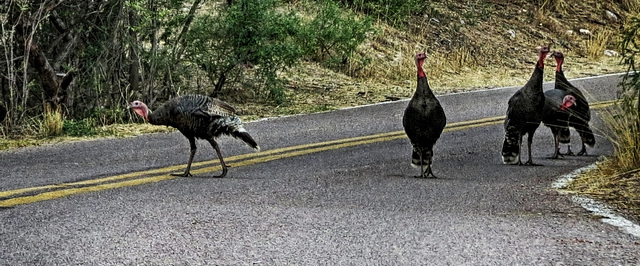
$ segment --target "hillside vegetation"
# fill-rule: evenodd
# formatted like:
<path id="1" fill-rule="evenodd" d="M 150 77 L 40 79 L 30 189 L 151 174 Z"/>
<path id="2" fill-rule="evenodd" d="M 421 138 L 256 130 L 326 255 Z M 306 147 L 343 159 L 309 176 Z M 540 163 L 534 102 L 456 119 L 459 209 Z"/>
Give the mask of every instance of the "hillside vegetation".
<path id="1" fill-rule="evenodd" d="M 429 55 L 425 65 L 432 87 L 439 93 L 523 84 L 529 77 L 537 46 L 548 44 L 566 54 L 566 71 L 569 78 L 624 71 L 619 57 L 603 55 L 606 49 L 617 51 L 620 29 L 636 7 L 633 1 L 575 1 L 553 0 L 521 1 L 402 1 L 396 0 L 359 1 L 301 0 L 297 1 L 255 0 L 220 1 L 162 1 L 146 0 L 97 3 L 79 1 L 11 1 L 0 9 L 4 59 L 0 64 L 3 70 L 0 103 L 9 109 L 0 134 L 5 137 L 23 136 L 90 135 L 100 131 L 85 128 L 138 121 L 124 106 L 133 99 L 142 99 L 152 106 L 178 94 L 195 93 L 216 96 L 235 105 L 245 119 L 319 111 L 409 97 L 414 87 L 414 53 L 425 50 Z M 15 41 L 21 39 L 31 41 L 31 47 Z M 29 65 L 27 73 L 20 70 Z"/>
<path id="2" fill-rule="evenodd" d="M 415 87 L 414 81 L 415 71 L 413 56 L 417 51 L 426 51 L 429 55 L 425 67 L 432 86 L 436 92 L 441 94 L 475 89 L 524 84 L 529 77 L 536 53 L 536 47 L 545 44 L 552 44 L 552 49 L 562 50 L 567 57 L 565 68 L 569 78 L 626 71 L 626 66 L 620 65 L 621 57 L 605 55 L 605 50 L 618 51 L 619 29 L 630 14 L 625 6 L 612 2 L 583 1 L 579 2 L 543 1 L 536 3 L 529 1 L 509 1 L 505 4 L 498 1 L 444 1 L 430 3 L 428 8 L 402 21 L 376 20 L 375 30 L 357 49 L 349 62 L 336 68 L 327 68 L 315 62 L 303 62 L 281 73 L 287 81 L 286 89 L 287 103 L 275 106 L 243 101 L 246 95 L 240 95 L 236 100 L 232 92 L 228 97 L 237 104 L 248 118 L 252 118 L 328 110 L 348 106 L 365 104 L 410 97 Z M 607 18 L 606 11 L 616 14 L 617 19 Z M 547 71 L 547 80 L 553 80 L 553 72 Z"/>

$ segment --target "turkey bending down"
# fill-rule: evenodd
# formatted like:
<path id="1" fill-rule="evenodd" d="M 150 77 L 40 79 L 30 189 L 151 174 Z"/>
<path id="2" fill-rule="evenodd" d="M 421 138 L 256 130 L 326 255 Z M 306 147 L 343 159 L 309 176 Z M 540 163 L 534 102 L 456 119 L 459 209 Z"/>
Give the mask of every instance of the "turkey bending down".
<path id="1" fill-rule="evenodd" d="M 156 125 L 164 125 L 173 127 L 177 129 L 189 140 L 190 146 L 190 155 L 186 170 L 183 174 L 173 174 L 179 176 L 191 176 L 190 169 L 196 150 L 196 145 L 195 138 L 204 139 L 208 141 L 215 150 L 222 166 L 222 174 L 214 177 L 224 177 L 227 172 L 227 166 L 224 161 L 217 143 L 215 139 L 223 134 L 235 137 L 243 141 L 252 148 L 259 152 L 259 146 L 244 128 L 240 119 L 235 114 L 235 109 L 227 103 L 217 99 L 200 95 L 185 95 L 170 100 L 166 102 L 153 112 L 141 101 L 134 101 L 129 105 L 133 110 L 151 124 Z"/>
<path id="2" fill-rule="evenodd" d="M 541 47 L 539 50 L 539 56 L 533 73 L 528 82 L 509 99 L 505 122 L 504 121 L 505 135 L 501 154 L 504 164 L 513 164 L 522 165 L 521 158 L 521 148 L 522 138 L 525 134 L 529 137 L 527 143 L 529 160 L 524 165 L 535 165 L 532 160 L 532 153 L 531 146 L 534 134 L 542 120 L 542 113 L 545 102 L 545 98 L 542 87 L 543 81 L 544 60 L 549 52 L 549 47 Z"/>
<path id="3" fill-rule="evenodd" d="M 446 124 L 446 117 L 444 111 L 439 102 L 429 87 L 427 79 L 422 67 L 426 57 L 426 53 L 418 53 L 415 57 L 417 69 L 417 88 L 404 113 L 403 120 L 404 129 L 413 147 L 412 156 L 411 155 L 412 166 L 421 168 L 421 174 L 419 177 L 431 177 L 435 178 L 431 168 L 433 152 L 433 146 L 439 138 Z"/>
<path id="4" fill-rule="evenodd" d="M 555 93 L 557 94 L 570 95 L 575 98 L 575 105 L 568 109 L 568 125 L 564 123 L 562 128 L 558 133 L 559 137 L 558 142 L 561 144 L 567 144 L 567 152 L 563 155 L 574 155 L 570 148 L 570 136 L 569 127 L 574 127 L 580 136 L 582 145 L 581 149 L 576 155 L 587 155 L 586 146 L 593 147 L 596 141 L 594 134 L 589 125 L 590 120 L 591 118 L 589 104 L 584 95 L 581 91 L 570 83 L 566 78 L 562 69 L 564 61 L 563 53 L 556 51 L 551 54 L 555 59 L 557 63 L 555 77 L 555 86 L 553 91 L 561 91 Z M 558 144 L 556 144 L 556 151 L 553 153 L 556 159 L 559 152 Z"/>
<path id="5" fill-rule="evenodd" d="M 554 89 L 548 90 L 544 92 L 545 96 L 545 106 L 543 112 L 543 118 L 542 122 L 551 129 L 554 140 L 554 153 L 551 158 L 555 159 L 559 157 L 559 144 L 569 142 L 569 127 L 570 109 L 576 105 L 576 98 L 572 95 L 567 93 L 566 91 L 555 88 Z"/>

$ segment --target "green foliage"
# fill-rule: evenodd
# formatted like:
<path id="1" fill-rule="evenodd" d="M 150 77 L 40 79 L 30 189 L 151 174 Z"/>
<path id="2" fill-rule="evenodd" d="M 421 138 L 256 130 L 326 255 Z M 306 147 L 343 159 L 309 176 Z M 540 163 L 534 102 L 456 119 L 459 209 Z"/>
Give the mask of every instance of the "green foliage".
<path id="1" fill-rule="evenodd" d="M 352 14 L 347 13 L 341 10 L 338 5 L 331 1 L 327 1 L 317 15 L 309 23 L 303 30 L 299 38 L 300 43 L 304 46 L 304 50 L 307 54 L 312 55 L 315 60 L 322 62 L 331 67 L 335 67 L 346 63 L 356 49 L 367 38 L 367 33 L 373 30 L 372 20 L 368 17 L 359 20 Z"/>
<path id="2" fill-rule="evenodd" d="M 282 95 L 278 93 L 276 78 L 277 71 L 291 66 L 302 57 L 300 46 L 294 39 L 299 29 L 300 20 L 294 13 L 279 11 L 277 0 L 239 0 L 229 7 L 219 16 L 207 15 L 196 18 L 190 31 L 186 36 L 188 46 L 186 54 L 191 61 L 202 70 L 206 72 L 209 79 L 215 85 L 221 86 L 220 82 L 240 80 L 247 69 L 258 68 L 254 73 L 257 82 L 265 84 L 269 98 L 281 99 Z"/>
<path id="3" fill-rule="evenodd" d="M 630 19 L 625 28 L 622 35 L 622 40 L 620 44 L 623 64 L 628 65 L 628 73 L 624 76 L 622 84 L 623 90 L 623 95 L 622 100 L 624 101 L 626 110 L 633 109 L 634 104 L 633 101 L 640 99 L 640 74 L 636 71 L 640 70 L 639 62 L 635 60 L 640 54 L 640 14 L 631 18 Z M 640 114 L 640 102 L 636 102 L 637 107 L 636 112 Z"/>
<path id="4" fill-rule="evenodd" d="M 373 28 L 371 17 L 361 18 L 330 0 L 319 0 L 320 5 L 311 5 L 313 1 L 251 0 L 217 1 L 191 0 L 65 1 L 64 5 L 47 6 L 45 0 L 31 1 L 10 1 L 11 5 L 0 7 L 0 16 L 6 19 L 0 51 L 7 58 L 1 62 L 2 68 L 10 70 L 6 75 L 10 82 L 8 92 L 0 91 L 3 100 L 11 110 L 16 130 L 22 128 L 31 118 L 43 123 L 42 96 L 51 91 L 55 94 L 46 99 L 63 108 L 66 128 L 72 132 L 90 132 L 80 129 L 124 122 L 130 116 L 122 107 L 135 98 L 151 103 L 162 102 L 178 94 L 201 93 L 217 96 L 230 91 L 241 97 L 256 97 L 248 100 L 267 100 L 279 105 L 286 103 L 285 85 L 278 75 L 283 70 L 293 67 L 302 60 L 316 60 L 337 70 L 356 61 L 367 62 L 366 58 L 353 58 L 354 52 Z M 57 90 L 48 89 L 29 63 L 23 43 L 14 40 L 31 40 L 43 52 L 48 64 L 58 72 L 74 72 L 71 87 Z M 391 11 L 404 7 L 403 1 L 393 1 Z M 310 13 L 301 12 L 307 5 L 315 7 Z M 25 64 L 31 68 L 27 73 L 23 71 Z M 22 27 L 22 31 L 12 31 L 13 27 Z M 38 132 L 40 124 L 31 122 Z M 377 8 L 367 3 L 367 10 Z M 23 27 L 18 25 L 38 25 L 33 27 Z M 365 5 L 364 0 L 354 4 Z M 203 83 L 200 75 L 207 79 Z"/>
<path id="5" fill-rule="evenodd" d="M 94 121 L 96 126 L 102 126 L 119 123 L 124 123 L 125 121 L 124 119 L 128 113 L 126 108 L 123 106 L 117 105 L 112 108 L 99 107 L 94 109 L 89 119 L 91 119 Z"/>
<path id="6" fill-rule="evenodd" d="M 278 71 L 291 67 L 304 58 L 308 58 L 319 61 L 331 66 L 337 66 L 346 61 L 366 38 L 366 33 L 372 30 L 372 21 L 368 18 L 358 20 L 352 14 L 344 13 L 334 2 L 328 1 L 313 19 L 306 21 L 300 18 L 296 13 L 287 11 L 275 0 L 237 0 L 219 16 L 207 15 L 196 18 L 191 29 L 186 36 L 188 46 L 186 52 L 187 58 L 207 74 L 210 81 L 219 88 L 221 82 L 242 80 L 245 74 L 253 74 L 253 83 L 263 85 L 258 93 L 266 93 L 267 98 L 278 104 L 285 103 L 286 97 L 283 87 L 277 76 Z M 219 92 L 213 92 L 214 96 Z"/>
<path id="7" fill-rule="evenodd" d="M 62 129 L 62 131 L 65 135 L 70 136 L 78 137 L 85 136 L 92 136 L 98 134 L 98 130 L 96 128 L 95 124 L 95 120 L 91 118 L 86 118 L 81 120 L 65 120 Z"/>

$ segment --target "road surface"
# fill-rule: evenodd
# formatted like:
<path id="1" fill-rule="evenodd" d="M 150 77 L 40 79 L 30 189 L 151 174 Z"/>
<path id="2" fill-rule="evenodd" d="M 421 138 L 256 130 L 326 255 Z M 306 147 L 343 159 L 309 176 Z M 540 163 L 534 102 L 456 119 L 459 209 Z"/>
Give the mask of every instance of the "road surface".
<path id="1" fill-rule="evenodd" d="M 401 119 L 407 100 L 320 113 L 268 119 L 247 123 L 246 127 L 263 149 L 257 154 L 238 140 L 223 137 L 219 144 L 231 168 L 225 179 L 208 178 L 220 170 L 215 154 L 206 141 L 199 141 L 192 178 L 173 177 L 168 174 L 183 171 L 189 154 L 187 139 L 178 133 L 156 134 L 124 139 L 108 139 L 25 148 L 0 153 L 0 265 L 315 265 L 319 264 L 342 265 L 485 265 L 489 264 L 640 265 L 640 239 L 603 222 L 551 188 L 551 183 L 561 175 L 595 162 L 600 155 L 610 154 L 613 148 L 605 136 L 598 136 L 596 148 L 589 149 L 590 156 L 569 157 L 559 160 L 547 159 L 553 152 L 552 137 L 548 128 L 541 126 L 536 133 L 533 156 L 539 167 L 506 166 L 501 163 L 500 150 L 504 132 L 501 124 L 508 99 L 518 88 L 513 87 L 438 96 L 448 117 L 448 126 L 435 148 L 434 172 L 440 179 L 414 179 L 418 171 L 410 166 L 410 145 L 402 130 Z M 574 85 L 583 89 L 594 106 L 614 99 L 619 75 L 573 80 Z M 601 135 L 602 123 L 596 118 L 593 125 Z"/>

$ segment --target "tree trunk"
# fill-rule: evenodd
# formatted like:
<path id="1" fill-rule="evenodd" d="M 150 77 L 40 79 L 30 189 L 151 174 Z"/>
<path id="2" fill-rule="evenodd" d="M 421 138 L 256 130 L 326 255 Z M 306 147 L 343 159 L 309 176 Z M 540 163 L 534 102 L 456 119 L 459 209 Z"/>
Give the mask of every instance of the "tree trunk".
<path id="1" fill-rule="evenodd" d="M 129 29 L 129 34 L 131 41 L 129 45 L 129 75 L 130 91 L 135 91 L 135 92 L 139 91 L 139 82 L 140 80 L 138 52 L 134 45 L 138 39 L 137 33 L 133 29 Z M 129 21 L 130 25 L 137 25 L 138 23 L 137 17 L 135 12 L 132 9 L 129 13 Z"/>
<path id="2" fill-rule="evenodd" d="M 218 97 L 226 80 L 226 75 L 225 73 L 221 73 L 215 85 L 215 87 L 211 94 L 209 95 L 212 97 Z"/>
<path id="3" fill-rule="evenodd" d="M 71 72 L 64 75 L 59 76 L 51 66 L 43 52 L 38 48 L 36 44 L 32 42 L 29 48 L 30 53 L 29 62 L 30 64 L 38 73 L 45 96 L 44 100 L 46 105 L 50 105 L 55 111 L 66 99 L 66 92 L 73 79 L 73 75 Z"/>

